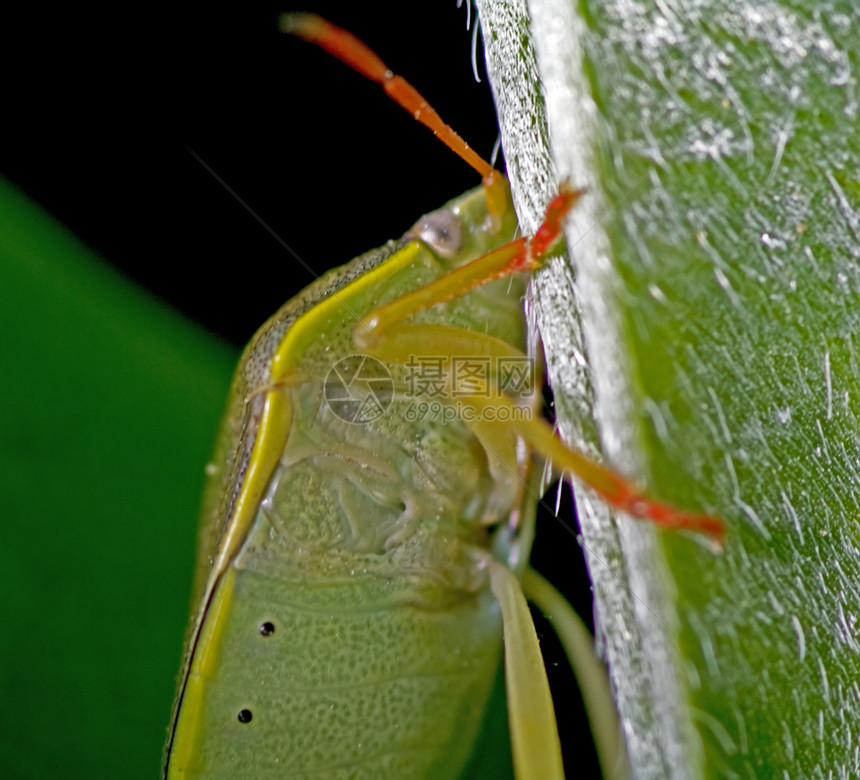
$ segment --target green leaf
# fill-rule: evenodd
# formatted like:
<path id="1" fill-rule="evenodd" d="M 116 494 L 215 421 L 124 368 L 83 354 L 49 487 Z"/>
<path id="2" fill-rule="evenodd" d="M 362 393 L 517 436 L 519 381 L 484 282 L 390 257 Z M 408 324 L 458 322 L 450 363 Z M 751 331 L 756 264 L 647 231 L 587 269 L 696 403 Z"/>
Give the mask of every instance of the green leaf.
<path id="1" fill-rule="evenodd" d="M 716 512 L 729 523 L 726 552 L 718 558 L 692 539 L 613 516 L 581 491 L 578 502 L 602 632 L 633 768 L 640 777 L 848 776 L 856 773 L 860 705 L 857 621 L 860 611 L 858 544 L 858 369 L 855 343 L 860 317 L 860 136 L 857 129 L 860 32 L 856 10 L 850 2 L 655 2 L 535 0 L 481 8 L 509 165 L 524 227 L 530 230 L 559 177 L 590 188 L 590 198 L 571 218 L 572 266 L 556 263 L 535 284 L 538 318 L 564 436 L 589 449 L 597 444 L 610 463 L 678 505 Z"/>
<path id="2" fill-rule="evenodd" d="M 13 777 L 153 777 L 158 768 L 160 746 L 164 740 L 190 593 L 197 511 L 206 463 L 228 386 L 234 355 L 213 338 L 197 330 L 99 262 L 74 237 L 8 185 L 0 182 L 0 364 L 3 368 L 2 411 L 0 415 L 0 482 L 4 536 L 0 551 L 0 578 L 5 628 L 0 634 L 0 690 L 6 703 L 0 715 L 0 765 Z"/>

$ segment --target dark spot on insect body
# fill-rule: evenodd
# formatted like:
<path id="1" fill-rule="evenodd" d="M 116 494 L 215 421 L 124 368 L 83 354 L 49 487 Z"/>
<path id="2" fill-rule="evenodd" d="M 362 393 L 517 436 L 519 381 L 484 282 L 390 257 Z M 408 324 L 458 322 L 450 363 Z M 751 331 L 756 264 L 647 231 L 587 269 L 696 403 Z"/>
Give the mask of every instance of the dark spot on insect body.
<path id="1" fill-rule="evenodd" d="M 268 637 L 272 635 L 275 631 L 275 627 L 273 623 L 268 621 L 261 624 L 259 628 L 259 633 L 264 637 Z"/>
<path id="2" fill-rule="evenodd" d="M 248 709 L 242 709 L 238 715 L 238 721 L 243 724 L 251 723 L 252 718 L 252 712 Z"/>

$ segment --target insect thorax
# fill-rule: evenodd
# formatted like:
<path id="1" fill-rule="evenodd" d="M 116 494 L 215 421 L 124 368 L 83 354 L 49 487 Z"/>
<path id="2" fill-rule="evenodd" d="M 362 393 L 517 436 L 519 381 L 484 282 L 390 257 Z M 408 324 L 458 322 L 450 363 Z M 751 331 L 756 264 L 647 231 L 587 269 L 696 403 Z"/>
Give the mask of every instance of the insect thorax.
<path id="1" fill-rule="evenodd" d="M 492 457 L 456 411 L 438 381 L 444 370 L 437 357 L 412 356 L 409 364 L 383 364 L 356 351 L 351 338 L 358 316 L 428 282 L 510 236 L 514 226 L 503 224 L 497 237 L 479 220 L 465 213 L 470 232 L 458 257 L 443 259 L 419 242 L 390 247 L 391 254 L 370 264 L 361 257 L 338 273 L 345 282 L 285 327 L 278 325 L 291 366 L 286 378 L 292 412 L 289 437 L 237 566 L 291 581 L 306 582 L 365 576 L 392 578 L 416 584 L 410 599 L 446 602 L 469 595 L 485 584 L 482 570 L 492 524 L 506 521 L 519 494 L 516 474 L 493 475 L 488 466 Z M 516 302 L 520 287 L 503 280 L 417 315 L 416 320 L 490 333 L 522 350 L 525 333 L 521 308 Z M 484 206 L 480 191 L 448 206 L 461 214 Z M 361 275 L 349 273 L 356 264 L 362 265 Z M 265 329 L 254 341 L 266 344 Z"/>

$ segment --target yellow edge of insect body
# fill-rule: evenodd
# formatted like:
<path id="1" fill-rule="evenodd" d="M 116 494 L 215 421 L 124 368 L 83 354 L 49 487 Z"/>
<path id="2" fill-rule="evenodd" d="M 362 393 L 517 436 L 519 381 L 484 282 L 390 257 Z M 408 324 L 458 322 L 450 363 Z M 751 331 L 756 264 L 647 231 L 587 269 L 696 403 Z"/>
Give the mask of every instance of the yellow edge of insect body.
<path id="1" fill-rule="evenodd" d="M 178 722 L 173 741 L 174 749 L 171 759 L 171 767 L 168 777 L 173 778 L 181 774 L 174 767 L 189 767 L 194 756 L 196 744 L 195 735 L 200 725 L 202 709 L 200 705 L 205 696 L 205 688 L 208 680 L 214 677 L 218 661 L 216 648 L 220 647 L 219 636 L 226 624 L 220 617 L 229 609 L 235 580 L 235 572 L 228 568 L 223 579 L 223 587 L 218 597 L 212 601 L 206 614 L 206 618 L 197 639 L 197 652 L 201 653 L 201 657 L 195 659 L 193 666 L 195 673 L 189 671 L 183 692 L 183 705 L 187 707 L 187 716 Z"/>
<path id="2" fill-rule="evenodd" d="M 211 598 L 218 581 L 238 552 L 253 522 L 268 481 L 277 463 L 287 439 L 292 412 L 289 398 L 284 393 L 268 393 L 257 436 L 248 465 L 248 470 L 224 539 L 219 543 L 218 550 L 205 591 L 207 599 Z"/>
<path id="3" fill-rule="evenodd" d="M 345 296 L 340 292 L 335 292 L 326 299 L 315 305 L 292 325 L 273 357 L 271 371 L 273 382 L 283 381 L 295 369 L 303 347 L 316 331 L 316 327 L 330 317 L 336 307 L 343 307 Z M 351 295 L 361 293 L 410 264 L 422 250 L 422 245 L 416 241 L 412 241 L 375 268 L 366 272 L 360 277 L 352 281 L 343 291 Z M 356 324 L 360 320 L 356 315 Z"/>

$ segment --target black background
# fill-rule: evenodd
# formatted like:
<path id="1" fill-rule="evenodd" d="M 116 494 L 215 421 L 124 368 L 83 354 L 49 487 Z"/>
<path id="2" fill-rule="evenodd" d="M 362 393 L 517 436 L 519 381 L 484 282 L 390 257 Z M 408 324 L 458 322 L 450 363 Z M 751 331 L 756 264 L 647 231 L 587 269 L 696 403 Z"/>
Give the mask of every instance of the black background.
<path id="1" fill-rule="evenodd" d="M 120 271 L 238 348 L 286 300 L 313 280 L 311 275 L 249 211 L 193 157 L 197 154 L 272 231 L 318 274 L 403 233 L 420 216 L 479 183 L 477 175 L 373 86 L 306 43 L 279 35 L 275 21 L 282 10 L 312 10 L 349 29 L 373 47 L 393 70 L 406 76 L 478 152 L 488 158 L 498 137 L 494 109 L 479 47 L 480 85 L 473 79 L 470 58 L 472 35 L 466 29 L 467 11 L 452 2 L 421 2 L 379 5 L 315 2 L 296 8 L 279 5 L 162 8 L 124 4 L 102 13 L 67 5 L 64 10 L 37 8 L 4 20 L 6 71 L 0 171 Z M 586 621 L 591 622 L 589 584 L 575 536 L 545 511 L 541 512 L 534 560 L 565 592 Z M 597 775 L 590 739 L 570 673 L 545 624 L 539 624 L 558 709 L 569 773 Z M 576 530 L 567 490 L 563 523 Z"/>
<path id="2" fill-rule="evenodd" d="M 265 317 L 313 278 L 188 151 L 193 150 L 245 203 L 313 269 L 326 270 L 404 233 L 416 218 L 479 183 L 479 177 L 370 83 L 304 42 L 281 35 L 275 24 L 282 5 L 220 9 L 187 6 L 160 14 L 146 6 L 114 10 L 110 16 L 70 7 L 7 24 L 7 37 L 25 36 L 6 89 L 19 93 L 10 104 L 22 106 L 6 117 L 0 170 L 116 266 L 236 345 L 245 343 Z M 489 157 L 498 134 L 492 100 L 487 83 L 476 84 L 470 72 L 471 33 L 466 31 L 466 9 L 447 3 L 420 2 L 384 7 L 317 2 L 298 10 L 313 10 L 350 29 L 379 51 L 391 68 L 408 76 L 454 127 L 483 155 Z"/>

